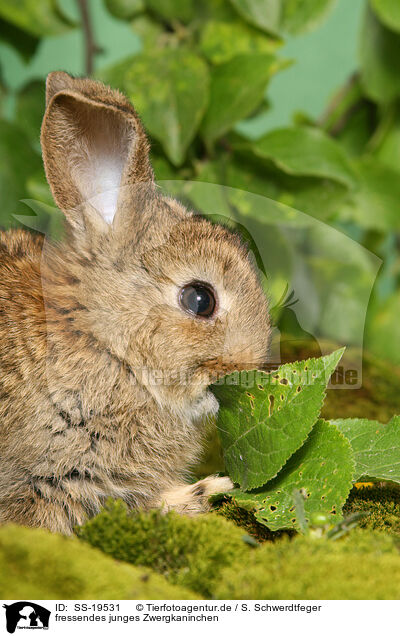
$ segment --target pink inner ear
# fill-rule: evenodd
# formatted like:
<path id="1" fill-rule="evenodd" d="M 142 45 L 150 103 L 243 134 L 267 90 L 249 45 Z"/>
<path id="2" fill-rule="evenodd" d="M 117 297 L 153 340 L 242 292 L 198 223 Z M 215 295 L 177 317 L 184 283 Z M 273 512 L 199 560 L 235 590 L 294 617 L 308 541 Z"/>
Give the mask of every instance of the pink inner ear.
<path id="1" fill-rule="evenodd" d="M 112 224 L 117 208 L 118 194 L 122 175 L 132 140 L 132 130 L 118 114 L 110 110 L 90 108 L 85 111 L 79 119 L 73 146 L 70 151 L 71 175 L 84 201 L 89 201 L 107 223 Z"/>

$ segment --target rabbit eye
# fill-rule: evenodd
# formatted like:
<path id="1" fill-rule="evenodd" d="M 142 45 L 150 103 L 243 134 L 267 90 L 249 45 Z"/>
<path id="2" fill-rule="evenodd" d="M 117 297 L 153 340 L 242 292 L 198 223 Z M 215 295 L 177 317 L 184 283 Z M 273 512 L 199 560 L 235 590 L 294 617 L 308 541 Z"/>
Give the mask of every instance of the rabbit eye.
<path id="1" fill-rule="evenodd" d="M 206 318 L 210 318 L 214 313 L 216 306 L 216 299 L 213 291 L 207 284 L 200 282 L 193 282 L 181 288 L 179 295 L 179 302 L 182 308 L 187 312 L 194 315 Z"/>

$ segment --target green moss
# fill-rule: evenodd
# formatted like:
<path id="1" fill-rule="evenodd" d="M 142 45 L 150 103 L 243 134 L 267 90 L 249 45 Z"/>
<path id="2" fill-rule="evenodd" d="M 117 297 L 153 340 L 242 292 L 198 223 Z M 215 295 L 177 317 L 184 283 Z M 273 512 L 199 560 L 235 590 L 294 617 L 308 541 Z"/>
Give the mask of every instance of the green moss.
<path id="1" fill-rule="evenodd" d="M 139 512 L 129 512 L 121 501 L 108 503 L 102 512 L 77 530 L 77 536 L 116 558 L 138 565 L 147 566 L 163 574 L 173 583 L 188 587 L 205 596 L 209 596 L 221 569 L 248 554 L 252 550 L 243 539 L 244 532 L 231 523 L 214 514 L 202 515 L 192 518 L 180 516 L 172 512 L 165 515 L 156 510 L 147 513 Z"/>
<path id="2" fill-rule="evenodd" d="M 359 527 L 375 530 L 388 531 L 396 534 L 400 534 L 400 491 L 399 487 L 393 486 L 377 486 L 358 489 L 354 488 L 351 493 L 344 507 L 344 514 L 349 514 L 355 512 L 364 512 L 368 515 L 359 521 Z"/>
<path id="3" fill-rule="evenodd" d="M 337 541 L 330 541 L 326 539 L 315 539 L 299 536 L 291 540 L 286 538 L 273 543 L 267 543 L 250 553 L 245 564 L 237 562 L 223 571 L 213 590 L 215 598 L 226 599 L 398 599 L 400 591 L 400 555 L 395 543 L 390 536 L 356 529 L 347 538 Z"/>
<path id="4" fill-rule="evenodd" d="M 0 527 L 0 598 L 7 599 L 29 598 L 33 599 L 185 599 L 198 598 L 194 592 L 171 584 L 158 574 L 145 569 L 118 562 L 74 538 L 53 534 L 45 530 L 19 527 L 11 524 Z"/>
<path id="5" fill-rule="evenodd" d="M 214 513 L 193 518 L 182 517 L 172 513 L 162 515 L 158 510 L 147 513 L 130 513 L 122 502 L 110 502 L 102 513 L 77 530 L 81 539 L 52 534 L 44 530 L 8 525 L 0 528 L 0 594 L 2 598 L 21 598 L 42 599 L 75 598 L 122 599 L 126 598 L 181 599 L 197 598 L 201 595 L 207 598 L 264 599 L 396 599 L 400 592 L 400 556 L 395 535 L 364 529 L 354 530 L 346 537 L 337 541 L 299 536 L 293 538 L 273 536 L 274 540 L 255 548 L 248 545 L 242 529 Z M 362 523 L 368 528 L 385 528 L 397 533 L 400 503 L 399 490 L 376 488 L 352 492 L 346 511 L 371 510 L 372 514 Z M 252 522 L 246 516 L 238 521 L 250 531 Z M 117 561 L 84 542 L 100 547 L 104 553 L 136 565 Z M 230 510 L 226 503 L 221 509 Z"/>
<path id="6" fill-rule="evenodd" d="M 296 532 L 292 530 L 276 531 L 271 531 L 265 526 L 257 522 L 253 513 L 237 506 L 236 504 L 229 500 L 224 500 L 221 506 L 216 510 L 216 514 L 220 515 L 233 522 L 244 530 L 252 537 L 261 543 L 268 541 L 274 541 L 284 536 L 294 536 Z"/>

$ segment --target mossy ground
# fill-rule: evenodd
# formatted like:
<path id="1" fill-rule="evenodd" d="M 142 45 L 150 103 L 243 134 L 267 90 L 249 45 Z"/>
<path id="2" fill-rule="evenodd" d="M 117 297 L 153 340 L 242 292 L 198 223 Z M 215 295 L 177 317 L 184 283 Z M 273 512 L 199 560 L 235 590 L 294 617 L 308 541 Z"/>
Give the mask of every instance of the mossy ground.
<path id="1" fill-rule="evenodd" d="M 0 598 L 5 599 L 137 599 L 147 598 L 158 599 L 169 598 L 173 599 L 196 598 L 195 592 L 171 584 L 165 578 L 150 569 L 134 567 L 125 563 L 117 561 L 77 539 L 54 534 L 42 529 L 25 528 L 9 524 L 0 528 Z"/>
<path id="2" fill-rule="evenodd" d="M 395 486 L 385 485 L 377 485 L 372 487 L 367 487 L 360 489 L 354 488 L 350 494 L 343 511 L 345 515 L 355 512 L 361 512 L 368 514 L 360 520 L 359 524 L 360 528 L 389 532 L 400 537 L 400 488 Z"/>
<path id="3" fill-rule="evenodd" d="M 158 512 L 144 513 L 129 513 L 121 503 L 110 503 L 106 510 L 78 531 L 79 536 L 93 545 L 100 546 L 110 555 L 137 565 L 144 564 L 163 574 L 169 582 L 180 585 L 207 598 L 228 599 L 397 599 L 400 592 L 400 539 L 397 535 L 370 529 L 356 529 L 337 541 L 321 537 L 277 533 L 263 536 L 264 543 L 258 545 L 250 541 L 241 528 L 213 513 L 195 518 L 180 517 L 173 513 L 162 515 Z M 361 501 L 364 509 L 373 506 L 374 494 L 368 499 L 366 492 L 359 491 L 359 498 L 355 492 L 348 510 L 356 509 Z M 369 528 L 384 527 L 385 515 L 393 513 L 388 497 L 387 507 Z"/>
<path id="4" fill-rule="evenodd" d="M 243 558 L 249 551 L 244 530 L 214 514 L 204 515 L 189 519 L 174 513 L 163 514 L 157 510 L 146 513 L 128 512 L 123 502 L 110 502 L 101 513 L 76 531 L 78 536 L 113 557 L 140 566 L 147 566 L 164 575 L 171 583 L 185 586 L 206 597 L 210 596 L 222 569 L 228 566 L 237 559 Z"/>
<path id="5" fill-rule="evenodd" d="M 10 525 L 0 528 L 0 594 L 1 598 L 62 599 L 74 598 L 113 599 L 179 599 L 213 598 L 220 599 L 398 599 L 400 592 L 400 489 L 377 486 L 352 492 L 345 510 L 347 514 L 357 510 L 371 513 L 361 521 L 360 527 L 338 541 L 286 533 L 272 533 L 265 529 L 259 530 L 248 512 L 229 511 L 235 521 L 223 518 L 230 506 L 225 503 L 219 511 L 193 518 L 181 517 L 174 513 L 164 515 L 159 512 L 129 512 L 122 502 L 110 502 L 102 513 L 77 530 L 78 537 L 67 538 L 38 529 L 29 529 Z M 259 543 L 249 538 L 250 533 Z"/>
<path id="6" fill-rule="evenodd" d="M 229 569 L 225 570 L 214 588 L 214 595 L 220 599 L 393 599 L 399 599 L 400 587 L 400 556 L 396 543 L 388 535 L 362 530 L 354 530 L 349 536 L 337 541 L 299 536 L 292 539 L 283 538 L 273 543 L 267 542 L 247 556 L 246 563 L 235 561 Z"/>

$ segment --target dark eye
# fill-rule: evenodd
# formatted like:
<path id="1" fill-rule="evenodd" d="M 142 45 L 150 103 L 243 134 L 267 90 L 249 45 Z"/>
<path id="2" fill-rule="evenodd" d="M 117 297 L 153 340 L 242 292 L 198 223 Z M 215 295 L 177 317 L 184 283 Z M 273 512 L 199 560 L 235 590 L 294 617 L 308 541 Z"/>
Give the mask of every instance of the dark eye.
<path id="1" fill-rule="evenodd" d="M 179 299 L 180 304 L 185 311 L 194 315 L 206 318 L 211 317 L 215 311 L 216 301 L 213 290 L 205 284 L 200 282 L 194 282 L 185 286 L 180 290 Z"/>

